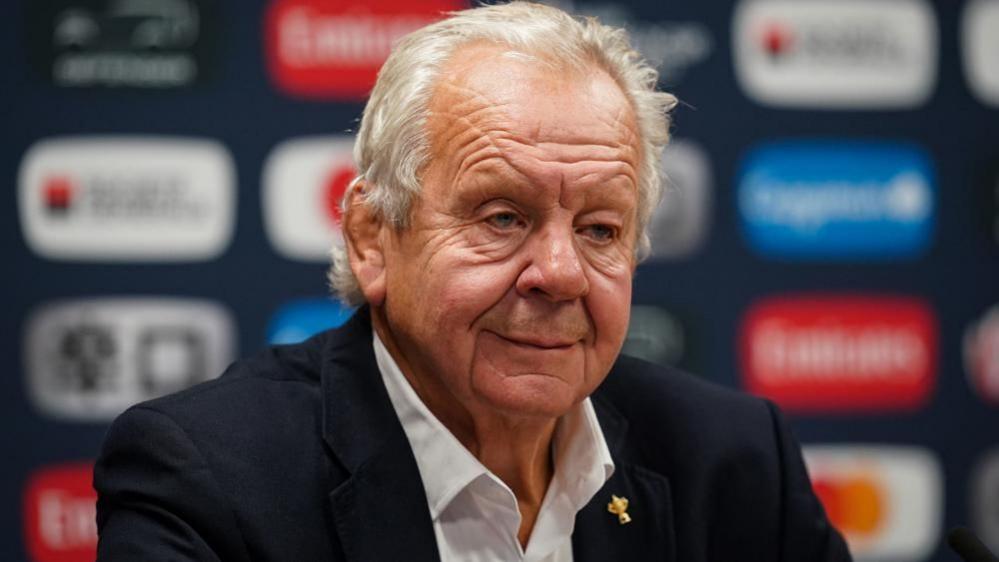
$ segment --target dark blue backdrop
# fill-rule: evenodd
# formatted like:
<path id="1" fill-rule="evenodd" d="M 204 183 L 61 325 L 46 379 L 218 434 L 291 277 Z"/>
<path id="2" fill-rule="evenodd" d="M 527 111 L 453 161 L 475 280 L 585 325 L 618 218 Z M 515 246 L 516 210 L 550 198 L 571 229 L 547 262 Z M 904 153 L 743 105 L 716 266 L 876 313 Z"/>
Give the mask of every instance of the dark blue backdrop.
<path id="1" fill-rule="evenodd" d="M 767 108 L 750 101 L 736 82 L 730 45 L 733 3 L 634 1 L 629 3 L 635 19 L 701 23 L 709 32 L 713 44 L 705 61 L 689 67 L 680 78 L 665 77 L 664 84 L 684 101 L 675 114 L 676 137 L 696 141 L 709 155 L 714 181 L 710 233 L 702 249 L 684 259 L 640 266 L 635 282 L 634 303 L 660 305 L 684 320 L 688 343 L 681 365 L 724 385 L 739 386 L 736 333 L 744 310 L 756 297 L 787 292 L 822 291 L 902 294 L 923 297 L 935 308 L 940 327 L 939 379 L 927 406 L 914 413 L 791 417 L 802 442 L 917 444 L 938 454 L 945 476 L 944 527 L 969 522 L 969 474 L 984 452 L 999 445 L 999 409 L 984 402 L 970 389 L 961 356 L 963 330 L 999 300 L 999 247 L 988 229 L 989 191 L 999 167 L 999 111 L 974 99 L 960 66 L 959 18 L 965 2 L 933 1 L 939 32 L 939 76 L 928 102 L 915 108 L 898 110 L 810 110 Z M 168 295 L 207 298 L 221 303 L 236 315 L 239 352 L 244 355 L 265 345 L 267 323 L 276 308 L 291 299 L 325 293 L 324 264 L 291 261 L 275 252 L 264 233 L 261 205 L 261 171 L 269 151 L 279 142 L 293 137 L 343 132 L 353 128 L 363 104 L 297 100 L 276 90 L 266 72 L 262 36 L 265 1 L 222 0 L 206 32 L 215 37 L 212 71 L 203 83 L 187 88 L 161 91 L 56 88 L 30 70 L 25 10 L 32 2 L 7 3 L 0 24 L 0 52 L 3 58 L 0 151 L 0 170 L 8 185 L 7 205 L 0 206 L 6 303 L 0 322 L 0 364 L 4 377 L 0 403 L 5 427 L 0 445 L 7 458 L 0 469 L 0 557 L 25 560 L 22 514 L 23 485 L 37 467 L 96 457 L 106 425 L 102 423 L 74 423 L 49 418 L 34 409 L 27 399 L 22 344 L 26 318 L 32 308 L 54 299 L 111 295 Z M 18 165 L 29 145 L 45 137 L 92 134 L 172 135 L 216 138 L 234 154 L 238 182 L 236 228 L 232 243 L 217 260 L 193 264 L 70 262 L 50 261 L 32 253 L 19 226 L 16 193 Z M 915 261 L 854 263 L 769 261 L 751 252 L 740 235 L 735 194 L 738 167 L 747 150 L 761 142 L 788 138 L 834 138 L 902 140 L 918 144 L 932 156 L 939 190 L 937 227 L 928 253 Z M 942 546 L 932 560 L 953 560 Z"/>

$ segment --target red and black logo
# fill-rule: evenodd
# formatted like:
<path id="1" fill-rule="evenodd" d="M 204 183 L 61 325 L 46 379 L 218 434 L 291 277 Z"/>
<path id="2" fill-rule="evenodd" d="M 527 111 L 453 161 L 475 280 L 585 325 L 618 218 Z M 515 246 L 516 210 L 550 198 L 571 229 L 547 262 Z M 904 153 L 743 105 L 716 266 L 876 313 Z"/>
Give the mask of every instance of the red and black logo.
<path id="1" fill-rule="evenodd" d="M 67 176 L 52 176 L 45 180 L 42 190 L 42 196 L 44 199 L 44 206 L 50 216 L 63 216 L 67 215 L 72 207 L 78 189 L 72 179 Z"/>

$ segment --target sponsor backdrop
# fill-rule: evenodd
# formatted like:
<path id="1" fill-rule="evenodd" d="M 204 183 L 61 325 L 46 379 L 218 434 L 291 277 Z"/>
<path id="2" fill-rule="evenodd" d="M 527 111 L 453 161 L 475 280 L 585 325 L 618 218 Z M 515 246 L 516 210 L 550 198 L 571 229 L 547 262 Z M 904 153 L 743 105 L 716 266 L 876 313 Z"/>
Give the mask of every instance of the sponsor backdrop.
<path id="1" fill-rule="evenodd" d="M 674 143 L 662 158 L 671 186 L 650 227 L 655 252 L 638 270 L 627 351 L 775 401 L 783 407 L 804 447 L 816 490 L 859 560 L 952 561 L 941 540 L 948 527 L 967 523 L 999 550 L 999 33 L 999 0 L 738 0 L 710 3 L 600 0 L 561 5 L 628 27 L 637 46 L 662 70 L 662 86 L 679 94 Z M 0 211 L 5 267 L 6 312 L 0 316 L 4 464 L 0 471 L 0 551 L 5 560 L 91 560 L 96 543 L 91 468 L 109 420 L 130 404 L 215 377 L 235 358 L 274 343 L 293 342 L 349 318 L 350 312 L 324 296 L 326 252 L 337 231 L 337 202 L 352 177 L 351 138 L 365 95 L 394 40 L 462 1 L 253 0 L 27 0 L 5 4 L 0 24 L 0 52 L 5 53 L 0 167 L 9 189 Z"/>

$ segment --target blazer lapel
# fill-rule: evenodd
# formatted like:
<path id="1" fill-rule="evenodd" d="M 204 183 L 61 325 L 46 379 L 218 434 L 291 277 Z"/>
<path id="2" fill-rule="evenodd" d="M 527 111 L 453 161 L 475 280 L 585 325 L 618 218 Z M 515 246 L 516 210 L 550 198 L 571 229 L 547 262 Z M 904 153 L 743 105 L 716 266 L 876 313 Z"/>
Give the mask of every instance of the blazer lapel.
<path id="1" fill-rule="evenodd" d="M 668 479 L 663 475 L 622 460 L 628 422 L 609 404 L 594 396 L 593 403 L 615 464 L 614 474 L 588 504 L 577 515 L 572 541 L 574 562 L 601 562 L 609 560 L 636 561 L 648 560 L 674 562 L 676 549 L 670 485 Z M 607 509 L 613 497 L 627 498 L 630 522 L 622 524 L 618 516 Z"/>
<path id="2" fill-rule="evenodd" d="M 439 561 L 438 549 L 420 474 L 407 439 L 382 382 L 373 353 L 370 319 L 367 309 L 361 309 L 343 329 L 339 330 L 324 352 L 322 375 L 324 439 L 349 476 L 329 494 L 329 504 L 335 529 L 347 560 L 359 562 L 381 560 Z"/>
<path id="3" fill-rule="evenodd" d="M 368 311 L 362 308 L 349 323 L 335 333 L 324 350 L 322 373 L 323 413 L 323 437 L 335 458 L 348 475 L 329 495 L 329 507 L 336 534 L 348 561 L 396 560 L 439 562 L 439 553 L 419 470 L 406 437 L 382 383 L 371 345 L 372 335 Z M 608 560 L 650 560 L 673 562 L 675 558 L 674 526 L 669 481 L 663 475 L 626 462 L 623 456 L 628 422 L 608 403 L 595 394 L 592 401 L 616 466 L 614 474 L 585 508 L 578 513 L 572 538 L 574 562 L 604 562 Z M 628 498 L 630 522 L 623 525 L 607 507 L 612 495 Z"/>

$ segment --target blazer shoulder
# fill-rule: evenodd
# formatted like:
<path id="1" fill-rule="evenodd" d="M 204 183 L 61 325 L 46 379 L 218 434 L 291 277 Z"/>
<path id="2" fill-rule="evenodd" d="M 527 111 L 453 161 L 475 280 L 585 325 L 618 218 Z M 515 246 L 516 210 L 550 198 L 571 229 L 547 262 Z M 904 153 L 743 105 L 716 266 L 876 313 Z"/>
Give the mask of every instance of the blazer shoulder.
<path id="1" fill-rule="evenodd" d="M 95 468 L 94 485 L 99 494 L 98 519 L 101 530 L 101 553 L 107 560 L 128 557 L 119 553 L 130 552 L 138 559 L 205 559 L 244 560 L 254 558 L 273 559 L 271 549 L 291 559 L 333 559 L 323 520 L 325 496 L 341 479 L 331 465 L 321 437 L 322 405 L 320 375 L 325 335 L 300 344 L 272 348 L 232 365 L 220 378 L 162 398 L 138 404 L 127 410 L 111 424 Z M 173 547 L 188 554 L 167 553 Z M 292 544 L 279 537 L 296 537 Z M 260 538 L 273 535 L 273 541 Z"/>
<path id="2" fill-rule="evenodd" d="M 182 391 L 141 403 L 135 406 L 160 412 L 172 417 L 198 417 L 209 414 L 217 415 L 226 409 L 264 407 L 275 410 L 286 408 L 301 399 L 303 394 L 312 396 L 318 401 L 323 350 L 331 336 L 327 333 L 322 333 L 301 343 L 271 346 L 248 357 L 235 361 L 217 378 L 193 386 Z"/>
<path id="3" fill-rule="evenodd" d="M 321 442 L 322 394 L 320 376 L 324 347 L 329 336 L 322 334 L 300 344 L 272 347 L 234 363 L 219 377 L 177 393 L 137 404 L 115 419 L 109 431 L 109 436 L 119 427 L 150 419 L 148 414 L 154 413 L 167 420 L 186 435 L 211 465 L 225 466 L 243 458 L 273 459 L 300 454 L 316 455 Z"/>
<path id="4" fill-rule="evenodd" d="M 675 368 L 658 365 L 633 357 L 621 355 L 598 392 L 599 396 L 630 411 L 651 417 L 681 415 L 686 418 L 692 418 L 702 424 L 724 417 L 738 422 L 745 416 L 754 417 L 763 414 L 769 417 L 770 403 L 763 399 L 707 380 L 701 377 Z"/>
<path id="5" fill-rule="evenodd" d="M 766 400 L 707 381 L 695 375 L 628 356 L 621 356 L 604 383 L 594 395 L 595 402 L 615 412 L 628 423 L 629 442 L 635 439 L 653 449 L 698 451 L 703 455 L 722 454 L 754 448 L 758 451 L 773 451 L 780 420 L 776 408 Z"/>

